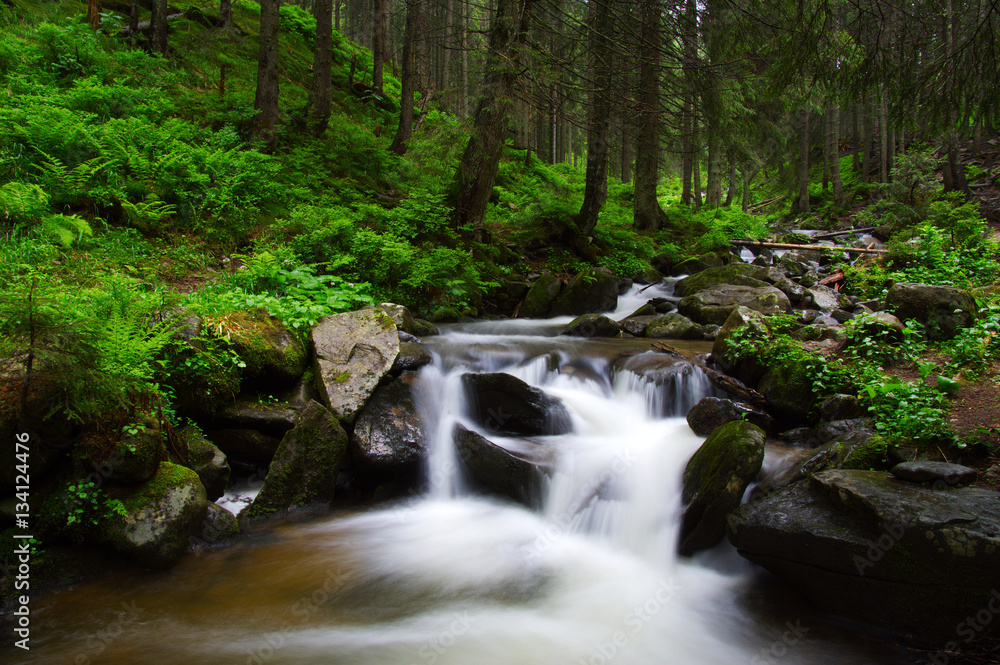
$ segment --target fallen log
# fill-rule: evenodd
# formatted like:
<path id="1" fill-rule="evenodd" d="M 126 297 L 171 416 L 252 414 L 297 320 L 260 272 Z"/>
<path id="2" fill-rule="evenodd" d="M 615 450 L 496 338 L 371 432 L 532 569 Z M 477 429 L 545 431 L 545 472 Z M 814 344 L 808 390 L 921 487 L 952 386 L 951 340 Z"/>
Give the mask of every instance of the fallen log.
<path id="1" fill-rule="evenodd" d="M 829 239 L 840 236 L 858 233 L 869 233 L 878 229 L 876 227 L 865 227 L 861 228 L 858 228 L 820 234 L 812 236 L 812 240 L 822 240 Z"/>
<path id="2" fill-rule="evenodd" d="M 782 196 L 776 197 L 759 202 L 748 207 L 746 211 L 748 213 L 755 211 L 756 209 L 764 207 L 778 201 L 782 200 L 786 198 L 786 196 Z"/>
<path id="3" fill-rule="evenodd" d="M 785 249 L 796 250 L 841 251 L 851 253 L 886 254 L 890 250 L 867 248 L 856 248 L 841 246 L 811 245 L 804 245 L 788 243 L 783 243 L 767 242 L 751 240 L 734 240 L 730 243 L 735 246 L 753 248 Z"/>

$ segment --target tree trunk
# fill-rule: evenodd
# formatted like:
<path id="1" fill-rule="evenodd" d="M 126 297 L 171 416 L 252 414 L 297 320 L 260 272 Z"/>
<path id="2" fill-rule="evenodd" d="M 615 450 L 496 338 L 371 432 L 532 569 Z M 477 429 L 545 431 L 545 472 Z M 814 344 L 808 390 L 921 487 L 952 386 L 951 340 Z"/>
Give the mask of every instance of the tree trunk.
<path id="1" fill-rule="evenodd" d="M 610 70 L 612 23 L 611 0 L 594 0 L 590 6 L 590 56 L 595 90 L 591 93 L 590 115 L 588 127 L 587 162 L 584 197 L 577 221 L 580 234 L 590 236 L 596 226 L 599 214 L 607 198 L 609 140 L 609 130 L 611 115 L 611 74 Z"/>
<path id="2" fill-rule="evenodd" d="M 691 158 L 692 178 L 693 200 L 695 211 L 700 210 L 703 201 L 702 194 L 700 163 L 699 124 L 698 115 L 694 114 L 692 118 L 692 147 Z"/>
<path id="3" fill-rule="evenodd" d="M 888 101 L 887 94 L 883 85 L 880 94 L 878 112 L 879 138 L 879 182 L 884 183 L 889 183 L 889 157 Z"/>
<path id="4" fill-rule="evenodd" d="M 220 0 L 220 29 L 225 30 L 230 28 L 232 23 L 231 6 L 232 0 Z"/>
<path id="5" fill-rule="evenodd" d="M 808 189 L 809 179 L 809 111 L 805 108 L 802 112 L 802 124 L 800 140 L 800 160 L 799 183 L 799 213 L 805 215 L 809 213 L 810 205 Z"/>
<path id="6" fill-rule="evenodd" d="M 631 182 L 632 178 L 632 138 L 629 131 L 629 124 L 627 120 L 623 120 L 621 124 L 622 125 L 621 144 L 621 156 L 620 179 L 622 183 L 627 184 Z"/>
<path id="7" fill-rule="evenodd" d="M 88 11 L 88 20 L 93 30 L 97 30 L 100 25 L 100 13 L 99 0 L 89 0 Z"/>
<path id="8" fill-rule="evenodd" d="M 260 27 L 257 83 L 254 108 L 257 112 L 254 124 L 254 137 L 263 140 L 269 149 L 273 149 L 276 139 L 275 132 L 278 116 L 279 78 L 278 59 L 279 55 L 278 40 L 280 0 L 263 0 L 260 4 Z"/>
<path id="9" fill-rule="evenodd" d="M 734 198 L 737 185 L 737 176 L 735 159 L 731 154 L 730 159 L 729 181 L 726 198 L 723 204 L 727 207 L 731 205 Z"/>
<path id="10" fill-rule="evenodd" d="M 138 23 L 139 11 L 138 0 L 131 0 L 130 4 L 129 27 L 129 42 L 131 48 L 135 48 L 138 29 Z"/>
<path id="11" fill-rule="evenodd" d="M 515 85 L 521 68 L 521 47 L 524 43 L 535 0 L 496 0 L 496 12 L 490 31 L 481 96 L 474 116 L 473 131 L 457 170 L 452 222 L 455 229 L 469 224 L 475 229 L 477 237 L 483 235 L 482 225 L 493 187 L 512 111 Z"/>
<path id="12" fill-rule="evenodd" d="M 823 154 L 822 191 L 825 193 L 829 192 L 830 184 L 830 173 L 832 157 L 832 148 L 829 137 L 830 129 L 830 119 L 829 115 L 832 111 L 828 110 L 826 117 L 823 118 L 822 130 L 821 134 L 822 138 Z"/>
<path id="13" fill-rule="evenodd" d="M 316 32 L 312 86 L 310 92 L 308 113 L 310 129 L 315 136 L 320 137 L 326 130 L 331 113 L 332 28 L 332 0 L 315 0 L 316 22 Z"/>
<path id="14" fill-rule="evenodd" d="M 830 156 L 830 166 L 833 201 L 836 206 L 842 205 L 843 201 L 843 188 L 840 170 L 839 131 L 840 124 L 839 121 L 839 108 L 835 105 L 830 107 L 828 121 L 828 149 Z"/>
<path id="15" fill-rule="evenodd" d="M 167 0 L 152 0 L 150 7 L 151 13 L 149 39 L 149 52 L 152 54 L 158 53 L 166 56 L 168 48 L 167 33 L 168 29 L 167 20 Z"/>
<path id="16" fill-rule="evenodd" d="M 682 189 L 681 200 L 683 204 L 690 204 L 692 199 L 692 160 L 691 111 L 691 103 L 689 98 L 686 94 L 683 104 L 682 111 L 682 146 L 681 167 Z"/>
<path id="17" fill-rule="evenodd" d="M 417 74 L 415 59 L 416 52 L 415 43 L 417 39 L 423 0 L 406 0 L 407 9 L 402 58 L 400 114 L 399 125 L 389 150 L 398 155 L 404 155 L 412 135 L 413 115 L 413 99 Z"/>
<path id="18" fill-rule="evenodd" d="M 742 192 L 741 209 L 743 212 L 747 212 L 749 207 L 749 201 L 751 177 L 749 168 L 745 166 L 742 170 Z"/>
<path id="19" fill-rule="evenodd" d="M 373 87 L 379 95 L 384 94 L 383 75 L 383 64 L 388 58 L 388 12 L 386 0 L 373 0 L 374 22 L 373 49 Z"/>
<path id="20" fill-rule="evenodd" d="M 660 63 L 659 59 L 661 7 L 659 0 L 649 0 L 641 6 L 642 24 L 640 32 L 638 91 L 637 99 L 639 108 L 638 134 L 636 147 L 635 182 L 633 209 L 635 229 L 655 230 L 661 228 L 665 220 L 665 215 L 659 205 L 657 197 L 660 119 Z"/>
<path id="21" fill-rule="evenodd" d="M 874 129 L 872 119 L 872 111 L 870 106 L 866 101 L 862 107 L 862 179 L 865 183 L 870 181 L 871 167 L 871 155 L 874 138 Z"/>

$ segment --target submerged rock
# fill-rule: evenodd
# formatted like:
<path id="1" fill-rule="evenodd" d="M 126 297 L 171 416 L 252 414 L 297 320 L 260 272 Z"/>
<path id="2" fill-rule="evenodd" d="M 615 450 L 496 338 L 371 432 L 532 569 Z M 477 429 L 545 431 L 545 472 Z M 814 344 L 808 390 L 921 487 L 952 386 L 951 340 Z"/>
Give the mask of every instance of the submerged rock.
<path id="1" fill-rule="evenodd" d="M 554 461 L 552 453 L 538 444 L 524 443 L 525 448 L 516 452 L 503 447 L 460 425 L 456 425 L 453 434 L 457 451 L 462 462 L 476 480 L 494 492 L 530 506 L 536 502 L 540 494 L 542 476 L 551 471 Z"/>
<path id="2" fill-rule="evenodd" d="M 561 434 L 571 431 L 572 425 L 568 412 L 561 401 L 509 374 L 501 373 L 464 374 L 461 381 L 469 399 L 470 417 L 490 432 L 511 436 L 530 436 L 552 434 Z"/>

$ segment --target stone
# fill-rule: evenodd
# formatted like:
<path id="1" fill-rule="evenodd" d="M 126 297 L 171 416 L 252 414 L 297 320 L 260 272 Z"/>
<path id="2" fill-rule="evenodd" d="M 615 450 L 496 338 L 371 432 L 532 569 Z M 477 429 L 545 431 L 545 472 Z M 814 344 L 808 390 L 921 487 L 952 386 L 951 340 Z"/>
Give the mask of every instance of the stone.
<path id="1" fill-rule="evenodd" d="M 509 436 L 534 436 L 567 433 L 573 429 L 569 414 L 561 400 L 542 391 L 509 374 L 501 373 L 473 373 L 462 375 L 461 380 L 469 401 L 469 416 L 489 432 Z"/>
<path id="2" fill-rule="evenodd" d="M 414 322 L 414 330 L 413 334 L 419 337 L 434 336 L 440 334 L 439 328 L 433 324 L 426 320 L 417 318 Z"/>
<path id="3" fill-rule="evenodd" d="M 651 260 L 651 264 L 658 269 L 661 273 L 674 276 L 689 275 L 694 275 L 707 269 L 726 265 L 728 256 L 725 258 L 718 253 L 709 253 L 696 256 L 690 257 L 679 263 L 669 263 L 664 270 L 657 262 L 658 256 Z"/>
<path id="4" fill-rule="evenodd" d="M 157 472 L 160 462 L 165 456 L 165 445 L 162 433 L 159 429 L 137 424 L 126 427 L 121 440 L 115 446 L 106 462 L 109 469 L 108 478 L 126 484 L 143 483 L 151 479 Z"/>
<path id="5" fill-rule="evenodd" d="M 836 394 L 821 401 L 818 407 L 819 413 L 822 420 L 827 421 L 845 420 L 863 417 L 867 415 L 867 409 L 856 396 L 845 394 Z"/>
<path id="6" fill-rule="evenodd" d="M 694 433 L 700 436 L 706 436 L 725 423 L 740 420 L 752 423 L 762 429 L 766 434 L 773 431 L 774 421 L 768 414 L 748 404 L 727 399 L 712 397 L 704 397 L 686 414 L 687 421 Z"/>
<path id="7" fill-rule="evenodd" d="M 314 400 L 304 408 L 295 427 L 285 434 L 270 466 L 262 487 L 247 510 L 249 519 L 258 519 L 284 514 L 296 508 L 319 504 L 328 504 L 333 498 L 340 467 L 347 454 L 348 438 L 334 414 Z"/>
<path id="8" fill-rule="evenodd" d="M 696 324 L 686 317 L 677 313 L 670 313 L 661 316 L 648 324 L 645 330 L 645 337 L 655 339 L 678 339 L 695 340 L 704 338 L 704 331 L 702 327 Z"/>
<path id="9" fill-rule="evenodd" d="M 546 272 L 541 275 L 531 286 L 520 307 L 518 314 L 519 318 L 544 318 L 548 316 L 552 304 L 557 298 L 563 287 L 562 282 L 553 274 Z"/>
<path id="10" fill-rule="evenodd" d="M 195 472 L 187 468 L 167 462 L 161 462 L 155 475 L 144 484 L 123 486 L 106 486 L 109 499 L 121 501 L 124 514 L 114 513 L 102 520 L 95 535 L 97 541 L 128 557 L 140 566 L 156 570 L 171 568 L 186 550 L 190 537 L 196 532 L 203 520 L 208 502 L 204 488 Z"/>
<path id="11" fill-rule="evenodd" d="M 758 383 L 757 389 L 767 400 L 768 410 L 777 418 L 788 424 L 801 424 L 813 422 L 815 418 L 812 412 L 816 399 L 812 389 L 812 381 L 805 366 L 800 364 L 787 363 L 779 367 L 767 371 Z"/>
<path id="12" fill-rule="evenodd" d="M 882 471 L 826 470 L 740 508 L 730 518 L 727 536 L 741 555 L 767 569 L 797 589 L 820 610 L 932 641 L 956 640 L 956 629 L 991 603 L 996 608 L 1000 602 L 1000 537 L 1000 492 L 966 487 L 933 489 L 896 479 Z M 982 633 L 967 629 L 976 639 L 997 633 L 998 621 L 984 622 Z"/>
<path id="13" fill-rule="evenodd" d="M 890 473 L 895 477 L 901 480 L 919 483 L 929 482 L 933 484 L 942 483 L 948 486 L 966 485 L 975 482 L 978 477 L 978 472 L 974 469 L 961 465 L 942 462 L 924 461 L 898 463 L 890 469 Z"/>
<path id="14" fill-rule="evenodd" d="M 359 472 L 394 478 L 415 476 L 419 471 L 421 462 L 426 452 L 426 445 L 416 403 L 417 376 L 415 372 L 404 372 L 397 380 L 378 388 L 359 414 L 350 438 L 351 458 Z"/>
<path id="15" fill-rule="evenodd" d="M 210 430 L 205 433 L 209 440 L 229 457 L 249 462 L 264 463 L 270 462 L 278 448 L 281 438 L 270 436 L 253 429 L 245 429 L 229 428 L 220 430 Z"/>
<path id="16" fill-rule="evenodd" d="M 781 435 L 785 439 L 802 437 L 802 443 L 814 449 L 783 471 L 761 482 L 754 490 L 755 495 L 766 495 L 791 485 L 825 469 L 847 468 L 865 470 L 875 467 L 884 467 L 886 450 L 884 442 L 874 438 L 871 432 L 864 430 L 851 430 L 821 445 L 807 429 L 797 436 L 792 433 L 798 430 L 792 430 Z"/>
<path id="17" fill-rule="evenodd" d="M 610 312 L 616 308 L 618 299 L 618 282 L 616 277 L 605 268 L 587 268 L 572 278 L 552 304 L 549 312 L 550 316 L 578 315 L 596 312 Z"/>
<path id="18" fill-rule="evenodd" d="M 208 500 L 215 501 L 224 494 L 228 486 L 231 474 L 231 469 L 226 455 L 219 448 L 214 445 L 195 427 L 189 425 L 178 431 L 178 436 L 182 450 L 186 450 L 186 466 L 191 469 L 197 474 L 205 489 Z"/>
<path id="19" fill-rule="evenodd" d="M 396 375 L 406 371 L 413 371 L 433 362 L 433 357 L 425 344 L 400 341 L 399 351 L 390 371 L 391 374 Z"/>
<path id="20" fill-rule="evenodd" d="M 581 315 L 569 323 L 562 335 L 589 338 L 612 338 L 621 336 L 620 324 L 601 314 L 594 313 Z"/>
<path id="21" fill-rule="evenodd" d="M 458 424 L 454 431 L 455 444 L 459 457 L 474 479 L 492 491 L 529 506 L 535 505 L 539 499 L 543 475 L 551 473 L 554 464 L 553 452 L 538 444 L 529 444 L 517 451 L 509 450 Z"/>
<path id="22" fill-rule="evenodd" d="M 791 311 L 791 303 L 786 295 L 774 287 L 766 285 L 757 287 L 734 285 L 716 285 L 684 297 L 678 304 L 678 311 L 696 323 L 723 325 L 728 317 L 739 305 L 769 315 Z"/>
<path id="23" fill-rule="evenodd" d="M 763 375 L 765 369 L 753 358 L 741 359 L 730 346 L 730 340 L 734 338 L 737 332 L 749 328 L 754 335 L 765 336 L 769 334 L 765 320 L 765 314 L 741 306 L 734 309 L 723 325 L 713 344 L 712 358 L 722 370 L 735 376 L 741 381 L 749 385 L 755 385 Z"/>
<path id="24" fill-rule="evenodd" d="M 228 510 L 214 503 L 208 503 L 205 517 L 196 533 L 189 540 L 189 549 L 196 551 L 216 549 L 230 546 L 239 540 L 241 533 L 238 521 L 235 515 Z"/>
<path id="25" fill-rule="evenodd" d="M 249 429 L 256 430 L 269 436 L 279 438 L 286 432 L 293 427 L 298 414 L 298 409 L 287 402 L 264 402 L 252 399 L 241 399 L 217 412 L 210 422 L 212 428 L 225 429 Z"/>
<path id="26" fill-rule="evenodd" d="M 650 315 L 646 316 L 638 316 L 625 319 L 620 322 L 621 330 L 636 337 L 643 337 L 649 324 L 660 317 L 657 315 Z"/>
<path id="27" fill-rule="evenodd" d="M 291 332 L 280 320 L 261 309 L 237 311 L 226 316 L 230 340 L 236 352 L 246 364 L 242 374 L 245 381 L 256 382 L 269 386 L 276 384 L 288 385 L 297 381 L 307 367 L 306 349 L 299 337 Z"/>
<path id="28" fill-rule="evenodd" d="M 316 357 L 315 364 L 317 388 L 324 405 L 339 418 L 350 423 L 379 383 L 392 367 L 399 352 L 399 339 L 395 324 L 389 316 L 378 308 L 334 315 L 321 318 L 310 334 Z"/>
<path id="29" fill-rule="evenodd" d="M 763 463 L 766 434 L 759 428 L 747 422 L 735 421 L 724 424 L 715 430 L 692 457 L 685 470 L 683 478 L 682 503 L 685 507 L 681 522 L 679 552 L 686 557 L 715 545 L 725 537 L 727 516 L 739 506 L 746 488 L 757 476 Z"/>
<path id="30" fill-rule="evenodd" d="M 742 263 L 731 263 L 723 266 L 708 268 L 678 281 L 675 285 L 674 293 L 678 296 L 690 295 L 713 286 L 723 284 L 753 287 L 762 287 L 768 285 L 756 276 L 762 271 L 758 267 Z"/>
<path id="31" fill-rule="evenodd" d="M 854 419 L 845 419 L 823 422 L 816 426 L 814 430 L 814 436 L 820 444 L 825 443 L 850 432 L 857 430 L 867 430 L 870 424 L 870 418 L 856 418 Z"/>
<path id="32" fill-rule="evenodd" d="M 787 296 L 791 304 L 796 305 L 800 304 L 806 294 L 806 289 L 802 286 L 794 282 L 786 277 L 782 276 L 783 277 L 772 284 Z"/>
<path id="33" fill-rule="evenodd" d="M 976 320 L 978 309 L 974 298 L 969 292 L 949 286 L 936 286 L 914 283 L 900 282 L 892 285 L 888 291 L 886 299 L 886 307 L 894 312 L 897 317 L 903 321 L 914 319 L 924 324 L 926 333 L 929 339 L 951 339 L 962 329 L 968 327 Z"/>
<path id="34" fill-rule="evenodd" d="M 802 297 L 802 305 L 808 308 L 818 310 L 823 313 L 830 314 L 844 306 L 850 307 L 850 303 L 836 291 L 825 285 L 818 285 L 805 289 Z"/>
<path id="35" fill-rule="evenodd" d="M 410 334 L 415 334 L 416 327 L 414 318 L 409 309 L 404 306 L 393 303 L 380 303 L 377 307 L 388 314 L 396 326 L 397 330 Z"/>

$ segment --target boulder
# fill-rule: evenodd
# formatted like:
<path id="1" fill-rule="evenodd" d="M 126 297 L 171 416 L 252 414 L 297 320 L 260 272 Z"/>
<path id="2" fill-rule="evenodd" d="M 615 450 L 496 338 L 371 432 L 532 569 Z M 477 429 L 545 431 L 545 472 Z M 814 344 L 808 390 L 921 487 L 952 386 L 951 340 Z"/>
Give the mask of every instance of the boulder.
<path id="1" fill-rule="evenodd" d="M 802 298 L 802 306 L 817 310 L 824 313 L 829 314 L 845 306 L 850 306 L 848 302 L 835 290 L 825 285 L 818 285 L 805 289 Z"/>
<path id="2" fill-rule="evenodd" d="M 686 557 L 715 545 L 725 537 L 727 516 L 739 506 L 746 488 L 757 476 L 763 463 L 766 434 L 759 428 L 747 422 L 736 421 L 725 424 L 715 430 L 692 457 L 685 470 L 683 480 L 682 502 L 685 507 L 681 522 L 679 552 Z"/>
<path id="3" fill-rule="evenodd" d="M 700 436 L 706 436 L 722 425 L 734 421 L 745 421 L 755 425 L 761 429 L 767 434 L 773 431 L 774 422 L 770 416 L 761 410 L 754 408 L 752 405 L 731 400 L 713 397 L 704 397 L 686 414 L 687 421 L 694 433 Z"/>
<path id="4" fill-rule="evenodd" d="M 678 281 L 675 285 L 674 293 L 679 296 L 690 295 L 713 286 L 723 284 L 753 287 L 763 287 L 768 285 L 756 276 L 762 272 L 759 267 L 743 263 L 731 263 L 723 266 L 712 267 L 690 275 Z"/>
<path id="5" fill-rule="evenodd" d="M 570 336 L 589 338 L 599 337 L 604 338 L 612 338 L 621 336 L 620 324 L 601 314 L 594 313 L 581 315 L 569 323 L 567 328 L 562 334 Z"/>
<path id="6" fill-rule="evenodd" d="M 960 329 L 970 326 L 976 319 L 978 310 L 975 300 L 969 292 L 948 286 L 936 286 L 913 283 L 900 282 L 893 285 L 888 291 L 886 301 L 887 308 L 893 311 L 900 320 L 914 319 L 924 324 L 927 336 L 931 339 L 952 339 Z"/>
<path id="7" fill-rule="evenodd" d="M 952 641 L 947 648 L 954 651 L 959 638 L 996 634 L 1000 622 L 981 622 L 979 633 L 966 622 L 989 606 L 998 607 L 1000 582 L 1000 493 L 967 487 L 935 490 L 895 479 L 881 471 L 827 470 L 740 508 L 730 519 L 728 537 L 741 555 L 760 565 L 797 588 L 821 610 L 929 640 Z"/>
<path id="8" fill-rule="evenodd" d="M 397 375 L 402 372 L 416 370 L 432 362 L 433 357 L 425 344 L 419 343 L 405 342 L 401 341 L 399 347 L 399 352 L 390 371 L 393 375 Z"/>
<path id="9" fill-rule="evenodd" d="M 786 423 L 799 424 L 815 422 L 815 414 L 811 412 L 816 402 L 811 379 L 804 364 L 785 363 L 766 372 L 757 385 L 757 389 L 767 401 L 769 411 L 776 417 Z"/>
<path id="10" fill-rule="evenodd" d="M 668 313 L 649 323 L 645 330 L 645 337 L 656 339 L 675 339 L 698 340 L 705 338 L 703 327 L 696 324 L 686 317 L 678 313 Z"/>
<path id="11" fill-rule="evenodd" d="M 395 324 L 386 313 L 378 308 L 323 317 L 312 330 L 310 335 L 316 356 L 315 364 L 317 388 L 323 402 L 332 413 L 346 422 L 352 422 L 357 413 L 382 379 L 392 368 L 399 350 L 399 339 Z"/>
<path id="12" fill-rule="evenodd" d="M 376 306 L 390 316 L 396 326 L 397 330 L 410 334 L 415 334 L 416 324 L 413 316 L 409 309 L 404 306 L 393 303 L 382 303 Z"/>
<path id="13" fill-rule="evenodd" d="M 440 332 L 438 327 L 426 320 L 417 318 L 414 322 L 414 330 L 413 334 L 419 337 L 432 336 L 438 335 Z"/>
<path id="14" fill-rule="evenodd" d="M 165 456 L 165 445 L 161 430 L 143 425 L 132 425 L 125 428 L 122 439 L 116 444 L 107 462 L 109 479 L 128 484 L 143 483 L 151 479 L 157 472 L 161 461 Z"/>
<path id="15" fill-rule="evenodd" d="M 800 304 L 806 294 L 806 288 L 782 275 L 782 278 L 774 282 L 773 286 L 781 291 L 788 297 L 790 302 L 794 305 Z"/>
<path id="16" fill-rule="evenodd" d="M 735 285 L 715 285 L 684 297 L 678 304 L 678 311 L 697 323 L 723 325 L 730 314 L 740 305 L 767 315 L 791 311 L 791 303 L 786 295 L 774 287 L 767 285 L 758 287 Z"/>
<path id="17" fill-rule="evenodd" d="M 858 430 L 863 430 L 867 431 L 871 422 L 869 418 L 851 418 L 824 422 L 817 425 L 813 431 L 814 438 L 821 444 L 826 443 L 843 435 Z"/>
<path id="18" fill-rule="evenodd" d="M 549 316 L 579 315 L 588 313 L 613 311 L 617 305 L 618 297 L 618 280 L 611 272 L 604 268 L 587 268 L 572 278 L 552 304 L 549 312 Z"/>
<path id="19" fill-rule="evenodd" d="M 948 486 L 953 486 L 970 484 L 976 481 L 979 473 L 974 469 L 961 465 L 942 462 L 924 461 L 898 463 L 890 469 L 890 473 L 898 479 L 911 482 L 922 483 L 926 482 L 937 485 L 942 483 Z"/>
<path id="20" fill-rule="evenodd" d="M 554 457 L 551 451 L 538 444 L 526 443 L 524 447 L 516 451 L 507 449 L 460 425 L 456 425 L 453 436 L 459 457 L 473 478 L 494 492 L 530 506 L 535 504 L 540 494 L 541 483 L 543 475 L 550 473 L 554 465 Z"/>
<path id="21" fill-rule="evenodd" d="M 501 373 L 471 373 L 462 376 L 462 383 L 469 401 L 469 415 L 478 424 L 490 432 L 508 436 L 531 436 L 566 433 L 573 429 L 569 414 L 561 400 L 542 391 L 509 374 Z"/>
<path id="22" fill-rule="evenodd" d="M 263 485 L 248 510 L 248 518 L 257 519 L 285 513 L 295 508 L 329 502 L 333 499 L 338 472 L 347 452 L 347 436 L 334 415 L 317 402 L 311 402 L 302 411 L 295 427 L 285 434 L 271 464 Z"/>
<path id="23" fill-rule="evenodd" d="M 550 309 L 563 287 L 562 282 L 553 274 L 546 272 L 541 275 L 530 287 L 518 312 L 518 316 L 524 318 L 544 318 L 549 315 Z"/>
<path id="24" fill-rule="evenodd" d="M 211 430 L 205 433 L 209 440 L 230 458 L 257 463 L 266 463 L 270 462 L 278 448 L 281 438 L 267 435 L 255 429 L 234 429 Z"/>
<path id="25" fill-rule="evenodd" d="M 205 488 L 207 497 L 210 501 L 214 501 L 224 494 L 228 486 L 231 473 L 231 469 L 226 455 L 219 448 L 214 445 L 195 427 L 188 426 L 178 432 L 182 450 L 186 449 L 187 457 L 185 466 L 195 471 Z"/>
<path id="26" fill-rule="evenodd" d="M 884 465 L 886 445 L 866 430 L 851 430 L 817 447 L 814 434 L 802 433 L 805 444 L 814 444 L 814 449 L 778 474 L 764 480 L 752 490 L 755 497 L 769 494 L 791 485 L 823 470 L 843 468 L 866 470 Z M 783 433 L 784 438 L 790 433 Z"/>
<path id="27" fill-rule="evenodd" d="M 293 427 L 298 414 L 298 408 L 287 402 L 265 402 L 258 399 L 241 399 L 217 412 L 210 421 L 213 428 L 224 429 L 249 429 L 256 430 L 269 436 L 280 438 L 286 432 Z"/>
<path id="28" fill-rule="evenodd" d="M 661 257 L 654 257 L 650 263 L 662 273 L 675 276 L 686 275 L 693 275 L 710 268 L 723 266 L 727 264 L 728 258 L 723 256 L 718 253 L 709 253 L 696 256 L 690 257 L 679 263 L 673 263 L 667 258 L 667 264 L 662 267 L 658 261 Z"/>
<path id="29" fill-rule="evenodd" d="M 404 372 L 398 379 L 377 389 L 358 415 L 350 440 L 351 448 L 351 458 L 358 471 L 390 477 L 412 476 L 417 473 L 426 450 L 426 445 L 415 399 L 417 376 L 415 372 Z"/>
<path id="30" fill-rule="evenodd" d="M 712 357 L 716 364 L 724 371 L 736 377 L 741 381 L 749 385 L 755 385 L 764 374 L 765 368 L 753 358 L 740 358 L 730 345 L 730 340 L 734 338 L 737 332 L 749 328 L 753 334 L 765 337 L 769 334 L 763 314 L 749 308 L 740 306 L 733 310 L 723 325 L 713 344 Z"/>
<path id="31" fill-rule="evenodd" d="M 644 336 L 648 325 L 660 317 L 655 315 L 648 315 L 636 316 L 625 319 L 620 322 L 621 330 L 636 337 L 640 337 Z"/>
<path id="32" fill-rule="evenodd" d="M 825 421 L 833 421 L 860 418 L 867 415 L 867 409 L 856 396 L 845 394 L 836 394 L 825 399 L 820 403 L 818 408 L 821 419 Z"/>
<path id="33" fill-rule="evenodd" d="M 290 332 L 282 322 L 260 308 L 246 311 L 238 311 L 227 315 L 227 330 L 235 351 L 246 364 L 243 373 L 243 379 L 268 385 L 294 383 L 303 373 L 307 366 L 306 350 L 298 336 Z"/>
<path id="34" fill-rule="evenodd" d="M 188 548 L 196 551 L 226 547 L 235 543 L 241 536 L 240 528 L 236 516 L 228 510 L 214 503 L 208 503 L 205 517 L 196 533 L 191 537 Z"/>
<path id="35" fill-rule="evenodd" d="M 195 472 L 187 468 L 167 462 L 161 462 L 155 475 L 145 483 L 138 485 L 107 487 L 109 499 L 121 501 L 123 513 L 114 513 L 101 521 L 96 536 L 97 541 L 128 557 L 138 564 L 147 568 L 162 570 L 174 565 L 186 549 L 190 538 L 202 523 L 208 503 L 204 488 Z"/>

